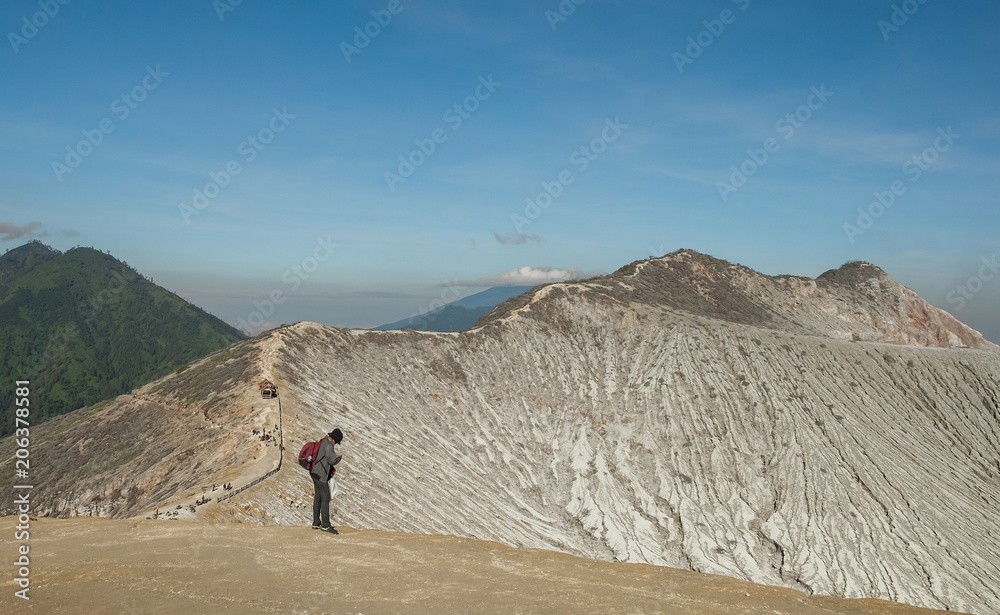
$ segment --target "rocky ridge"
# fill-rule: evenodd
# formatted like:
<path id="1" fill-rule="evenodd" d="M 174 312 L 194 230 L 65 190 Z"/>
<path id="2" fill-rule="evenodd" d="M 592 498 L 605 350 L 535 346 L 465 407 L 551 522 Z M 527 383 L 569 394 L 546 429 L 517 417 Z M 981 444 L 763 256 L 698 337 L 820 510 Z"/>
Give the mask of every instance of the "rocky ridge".
<path id="1" fill-rule="evenodd" d="M 789 332 L 854 341 L 867 341 L 930 347 L 1000 348 L 946 312 L 932 306 L 911 290 L 897 283 L 880 268 L 869 263 L 856 261 L 826 272 L 814 279 L 791 275 L 768 276 L 748 268 L 690 250 L 679 250 L 663 257 L 630 263 L 613 274 L 578 284 L 549 285 L 535 290 L 547 293 L 566 289 L 604 295 L 612 303 L 620 300 L 669 307 L 695 315 Z M 477 324 L 488 324 L 534 299 L 534 292 L 507 302 Z"/>

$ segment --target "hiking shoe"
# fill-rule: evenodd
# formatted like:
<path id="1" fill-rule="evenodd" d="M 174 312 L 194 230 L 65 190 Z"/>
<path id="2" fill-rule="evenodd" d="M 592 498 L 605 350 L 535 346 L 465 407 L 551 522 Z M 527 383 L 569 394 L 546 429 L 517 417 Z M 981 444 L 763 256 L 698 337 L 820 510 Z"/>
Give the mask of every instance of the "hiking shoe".
<path id="1" fill-rule="evenodd" d="M 321 529 L 321 526 L 319 525 L 312 525 L 310 529 L 317 530 Z"/>
<path id="2" fill-rule="evenodd" d="M 321 531 L 322 531 L 336 535 L 340 533 L 332 526 L 327 526 L 329 527 L 320 527 Z"/>

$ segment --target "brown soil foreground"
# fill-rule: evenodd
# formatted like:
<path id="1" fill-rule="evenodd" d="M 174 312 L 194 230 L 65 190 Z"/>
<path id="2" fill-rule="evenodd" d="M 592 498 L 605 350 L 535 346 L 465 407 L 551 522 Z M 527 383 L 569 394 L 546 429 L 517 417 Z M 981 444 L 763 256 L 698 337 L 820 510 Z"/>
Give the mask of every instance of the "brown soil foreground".
<path id="1" fill-rule="evenodd" d="M 793 590 L 752 584 L 728 578 L 646 565 L 606 563 L 542 550 L 515 549 L 494 543 L 455 538 L 345 529 L 338 537 L 306 528 L 154 520 L 128 521 L 77 518 L 32 520 L 30 531 L 30 602 L 15 597 L 14 566 L 6 566 L 0 585 L 0 611 L 7 613 L 71 614 L 108 613 L 134 615 L 160 613 L 344 613 L 372 615 L 383 613 L 605 613 L 850 615 L 873 614 L 899 615 L 936 612 L 882 601 L 806 596 Z M 0 518 L 0 535 L 14 536 L 15 517 Z M 2 560 L 9 565 L 16 557 L 14 544 L 5 537 Z"/>

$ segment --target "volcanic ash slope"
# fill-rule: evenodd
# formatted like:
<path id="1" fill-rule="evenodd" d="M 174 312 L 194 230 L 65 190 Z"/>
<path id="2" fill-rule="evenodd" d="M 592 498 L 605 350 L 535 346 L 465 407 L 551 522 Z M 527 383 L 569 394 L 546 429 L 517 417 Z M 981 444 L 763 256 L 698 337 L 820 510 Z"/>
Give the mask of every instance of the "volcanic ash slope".
<path id="1" fill-rule="evenodd" d="M 272 332 L 278 350 L 273 368 L 284 389 L 286 444 L 292 449 L 337 424 L 346 432 L 335 523 L 404 532 L 466 536 L 605 559 L 672 566 L 838 596 L 883 598 L 915 605 L 980 613 L 1000 612 L 1000 403 L 1000 355 L 996 347 L 869 265 L 851 265 L 816 279 L 772 278 L 686 251 L 632 266 L 597 281 L 546 286 L 502 308 L 481 328 L 458 334 L 347 331 L 305 322 Z M 273 487 L 254 496 L 267 515 L 278 522 L 302 523 L 304 511 L 288 504 L 312 489 L 297 471 L 279 474 Z"/>

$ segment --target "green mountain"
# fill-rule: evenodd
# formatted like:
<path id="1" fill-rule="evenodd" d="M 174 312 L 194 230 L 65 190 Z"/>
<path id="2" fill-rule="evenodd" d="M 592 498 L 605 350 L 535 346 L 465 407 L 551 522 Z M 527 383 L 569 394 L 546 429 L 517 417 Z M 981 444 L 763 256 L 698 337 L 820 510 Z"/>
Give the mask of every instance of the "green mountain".
<path id="1" fill-rule="evenodd" d="M 14 381 L 30 380 L 31 424 L 119 395 L 245 337 L 238 330 L 143 277 L 132 268 L 109 255 L 90 248 L 77 248 L 61 253 L 36 241 L 0 255 L 0 383 L 0 437 L 13 432 Z"/>

